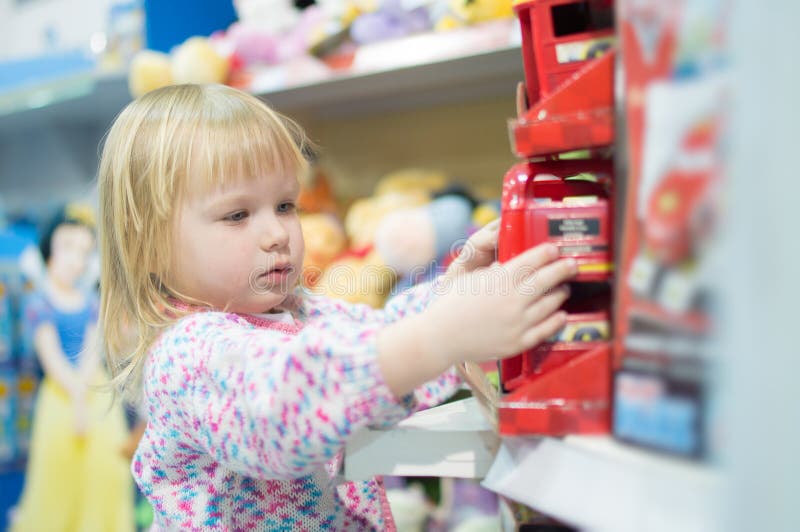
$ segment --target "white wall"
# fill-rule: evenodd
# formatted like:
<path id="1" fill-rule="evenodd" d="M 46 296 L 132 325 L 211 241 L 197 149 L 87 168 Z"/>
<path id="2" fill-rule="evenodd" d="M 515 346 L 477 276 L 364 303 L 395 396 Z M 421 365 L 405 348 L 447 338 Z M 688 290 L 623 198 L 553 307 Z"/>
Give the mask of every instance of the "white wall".
<path id="1" fill-rule="evenodd" d="M 797 28 L 800 6 L 797 2 L 757 2 L 742 0 L 735 3 L 730 34 L 734 53 L 734 96 L 732 108 L 732 143 L 730 147 L 730 186 L 728 190 L 726 268 L 720 272 L 725 288 L 722 307 L 724 371 L 722 402 L 727 423 L 723 456 L 731 478 L 724 531 L 800 531 L 798 496 L 800 492 L 800 347 L 797 336 L 800 307 L 800 281 L 797 274 L 800 263 L 800 181 L 798 177 L 798 125 L 800 121 L 800 73 L 790 56 L 800 43 Z"/>
<path id="2" fill-rule="evenodd" d="M 45 50 L 47 43 L 45 32 L 48 27 L 52 27 L 57 35 L 57 44 L 59 48 L 65 49 L 88 45 L 88 41 L 93 33 L 104 30 L 108 14 L 108 9 L 114 0 L 25 0 L 21 4 L 16 0 L 0 0 L 0 60 L 37 55 Z"/>

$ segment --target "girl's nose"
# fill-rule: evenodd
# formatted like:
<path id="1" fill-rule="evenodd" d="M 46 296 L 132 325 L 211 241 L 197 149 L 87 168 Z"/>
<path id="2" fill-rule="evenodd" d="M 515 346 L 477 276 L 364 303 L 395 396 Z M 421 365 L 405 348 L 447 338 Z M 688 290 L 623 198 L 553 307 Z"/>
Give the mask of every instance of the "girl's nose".
<path id="1" fill-rule="evenodd" d="M 265 251 L 270 251 L 283 248 L 288 244 L 289 235 L 287 231 L 279 221 L 275 220 L 271 220 L 266 223 L 262 230 L 260 237 L 260 246 Z"/>

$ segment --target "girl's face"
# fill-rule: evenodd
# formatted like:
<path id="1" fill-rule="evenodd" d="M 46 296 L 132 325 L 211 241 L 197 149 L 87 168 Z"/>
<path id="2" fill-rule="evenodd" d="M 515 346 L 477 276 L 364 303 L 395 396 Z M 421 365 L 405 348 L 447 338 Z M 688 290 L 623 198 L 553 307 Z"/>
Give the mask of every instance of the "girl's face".
<path id="1" fill-rule="evenodd" d="M 296 205 L 299 188 L 296 178 L 270 176 L 237 180 L 224 187 L 220 187 L 205 195 L 188 193 L 177 211 L 171 284 L 181 294 L 209 303 L 216 309 L 227 308 L 230 312 L 253 313 L 266 312 L 280 305 L 296 284 L 301 270 L 304 246 Z"/>
<path id="2" fill-rule="evenodd" d="M 85 273 L 90 255 L 93 251 L 95 242 L 93 234 L 90 229 L 82 225 L 70 224 L 63 224 L 56 228 L 52 235 L 50 256 L 48 260 L 48 272 L 50 277 L 62 287 L 74 287 L 81 276 Z"/>

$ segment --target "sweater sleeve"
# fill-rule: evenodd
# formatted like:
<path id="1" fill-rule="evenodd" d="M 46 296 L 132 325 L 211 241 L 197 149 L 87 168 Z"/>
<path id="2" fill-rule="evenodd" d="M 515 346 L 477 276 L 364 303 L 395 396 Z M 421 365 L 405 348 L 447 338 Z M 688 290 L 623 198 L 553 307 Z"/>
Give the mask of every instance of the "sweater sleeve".
<path id="1" fill-rule="evenodd" d="M 335 313 L 356 321 L 387 324 L 392 323 L 410 314 L 416 314 L 424 311 L 435 298 L 439 290 L 439 282 L 435 280 L 430 282 L 420 284 L 396 294 L 388 300 L 382 309 L 377 309 L 365 304 L 354 304 L 342 300 L 319 295 L 309 295 L 303 299 L 306 303 L 304 309 L 308 317 L 312 319 L 319 317 L 329 316 Z"/>
<path id="2" fill-rule="evenodd" d="M 361 324 L 335 316 L 309 324 L 297 335 L 286 335 L 274 330 L 254 328 L 235 315 L 208 312 L 195 314 L 181 320 L 157 343 L 151 357 L 153 369 L 148 378 L 148 394 L 162 412 L 160 421 L 167 431 L 177 431 L 182 440 L 200 448 L 226 467 L 251 477 L 278 479 L 298 478 L 336 456 L 355 429 L 371 424 L 394 423 L 407 416 L 415 406 L 412 395 L 398 401 L 387 386 L 378 367 L 375 351 L 377 329 L 371 324 Z M 171 400 L 177 412 L 163 406 Z"/>
<path id="3" fill-rule="evenodd" d="M 305 310 L 309 318 L 313 319 L 324 316 L 337 315 L 364 323 L 372 323 L 378 325 L 386 325 L 399 320 L 406 316 L 421 313 L 434 301 L 440 290 L 439 280 L 429 282 L 420 284 L 403 291 L 389 299 L 383 309 L 375 309 L 365 304 L 352 304 L 341 300 L 318 296 L 308 298 Z M 410 405 L 412 412 L 426 409 L 441 403 L 454 394 L 461 385 L 462 380 L 454 368 L 450 368 L 436 379 L 424 384 L 416 389 L 413 395 L 414 401 Z M 388 426 L 388 423 L 374 423 L 370 426 Z"/>

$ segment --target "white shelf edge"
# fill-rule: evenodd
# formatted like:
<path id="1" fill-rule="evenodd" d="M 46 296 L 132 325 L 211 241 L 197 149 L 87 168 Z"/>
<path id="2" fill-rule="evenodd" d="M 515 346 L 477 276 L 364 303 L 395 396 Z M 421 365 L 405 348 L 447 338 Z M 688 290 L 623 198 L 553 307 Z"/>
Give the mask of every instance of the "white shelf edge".
<path id="1" fill-rule="evenodd" d="M 563 439 L 547 438 L 505 438 L 483 483 L 485 487 L 583 530 L 626 532 L 696 531 L 708 532 L 720 529 L 718 508 L 723 482 L 721 473 L 710 467 L 633 448 L 615 441 L 609 437 L 588 437 L 574 436 Z"/>

